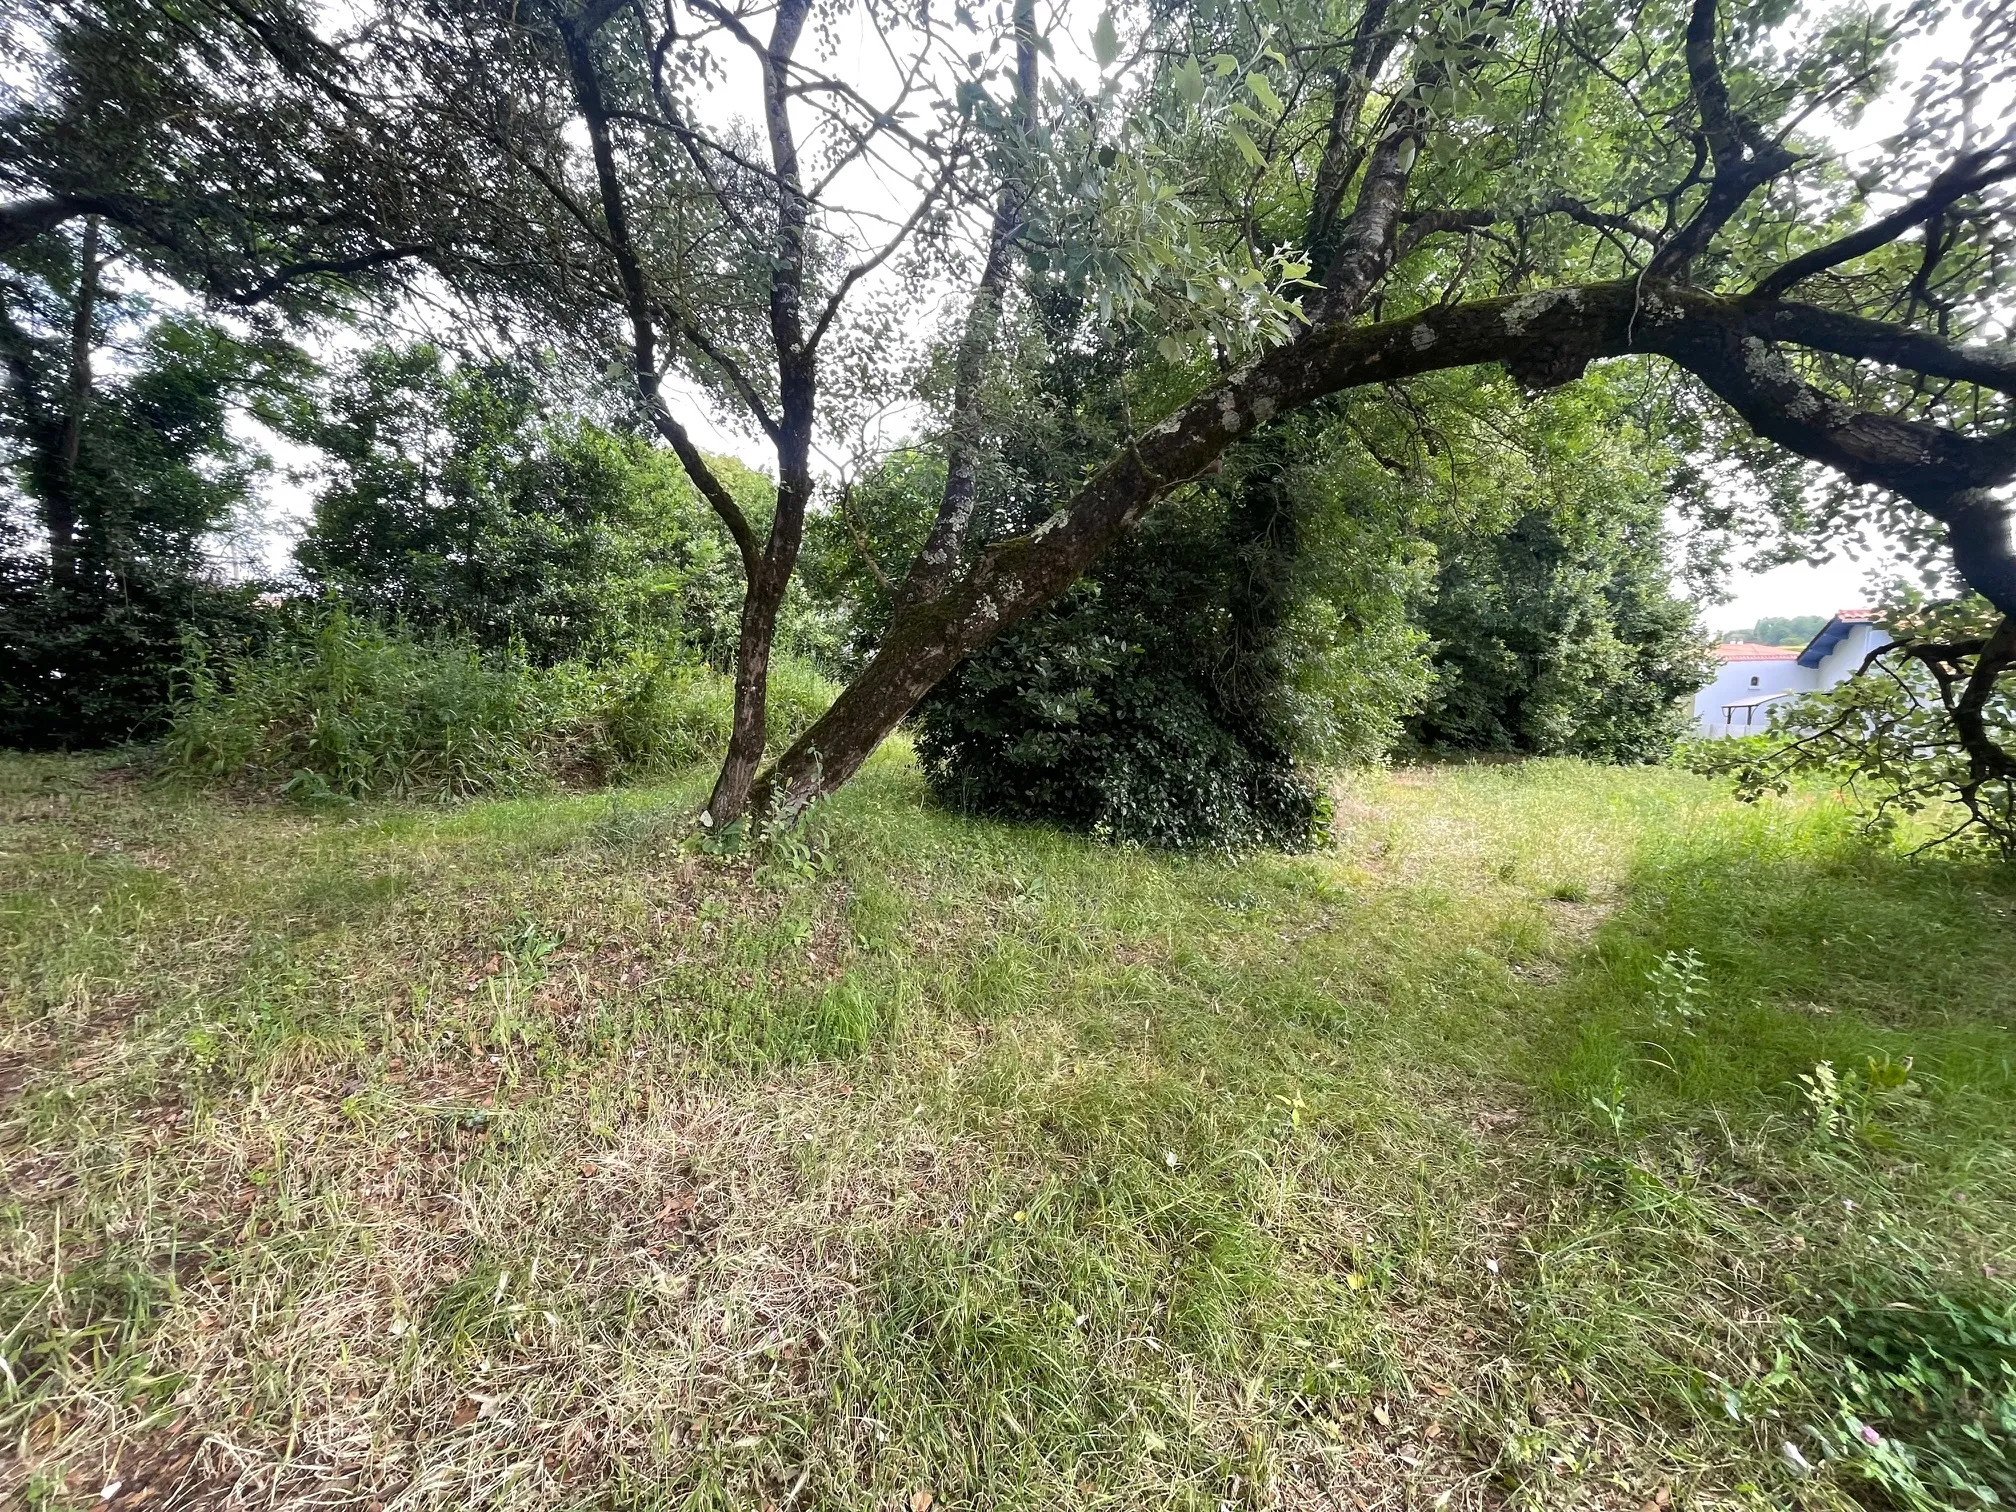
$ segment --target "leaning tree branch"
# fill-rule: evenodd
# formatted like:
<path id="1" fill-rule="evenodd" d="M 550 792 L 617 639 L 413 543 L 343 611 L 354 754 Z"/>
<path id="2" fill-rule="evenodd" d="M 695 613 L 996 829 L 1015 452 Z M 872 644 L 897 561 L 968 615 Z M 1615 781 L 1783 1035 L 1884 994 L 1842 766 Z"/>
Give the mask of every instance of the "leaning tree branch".
<path id="1" fill-rule="evenodd" d="M 895 616 L 874 658 L 829 710 L 784 754 L 759 786 L 754 801 L 788 814 L 844 781 L 920 698 L 966 655 L 1057 596 L 1174 487 L 1208 472 L 1233 442 L 1278 414 L 1345 389 L 1482 363 L 1500 363 L 1526 383 L 1549 387 L 1574 380 L 1594 360 L 1642 351 L 1661 355 L 1699 376 L 1761 434 L 1856 481 L 1892 490 L 1947 524 L 1958 564 L 1974 586 L 2007 614 L 2016 614 L 2016 561 L 2006 508 L 1994 496 L 2016 476 L 2016 435 L 1971 437 L 1921 422 L 1859 412 L 1801 382 L 1749 328 L 1755 307 L 1681 284 L 1636 278 L 1435 307 L 1403 319 L 1367 325 L 1321 324 L 1258 358 L 1189 401 L 1119 452 L 1062 509 L 1029 534 L 991 544 L 948 591 Z"/>
<path id="2" fill-rule="evenodd" d="M 2016 130 L 1993 146 L 1963 155 L 1943 170 L 1917 200 L 1857 231 L 1789 260 L 1757 283 L 1751 294 L 1760 298 L 1779 298 L 1804 279 L 1866 255 L 1892 242 L 1912 228 L 1938 217 L 1960 199 L 2016 175 Z"/>

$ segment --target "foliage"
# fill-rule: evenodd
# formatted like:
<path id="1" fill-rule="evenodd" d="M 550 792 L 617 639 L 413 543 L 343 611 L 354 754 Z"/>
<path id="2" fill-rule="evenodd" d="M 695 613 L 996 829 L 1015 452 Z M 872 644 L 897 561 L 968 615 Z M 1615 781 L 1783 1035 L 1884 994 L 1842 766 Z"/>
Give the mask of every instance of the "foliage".
<path id="1" fill-rule="evenodd" d="M 355 618 L 338 603 L 316 613 L 258 653 L 215 660 L 195 645 L 161 753 L 165 771 L 198 780 L 247 782 L 307 800 L 347 800 L 377 796 L 445 798 L 542 788 L 563 780 L 608 781 L 668 773 L 718 753 L 726 744 L 733 701 L 727 681 L 672 644 L 600 663 L 565 662 L 541 669 L 515 647 L 495 652 L 443 634 L 425 638 Z M 777 737 L 796 734 L 830 702 L 832 688 L 808 668 L 787 658 L 775 665 L 769 711 Z"/>
<path id="2" fill-rule="evenodd" d="M 1882 612 L 1894 639 L 1874 653 L 1864 669 L 1833 687 L 1774 705 L 1769 734 L 1720 749 L 1708 742 L 1690 758 L 1697 770 L 1733 776 L 1739 794 L 1751 800 L 1815 776 L 1856 794 L 1867 833 L 1884 838 L 1913 831 L 1912 816 L 1924 815 L 1939 827 L 1931 842 L 1985 849 L 2016 860 L 2016 695 L 2010 669 L 2016 666 L 2016 623 L 1976 598 L 1927 601 L 1917 594 L 1900 594 Z"/>
<path id="3" fill-rule="evenodd" d="M 1423 638 L 1406 617 L 1421 552 L 1405 535 L 1391 491 L 1364 492 L 1345 424 L 1336 414 L 1305 416 L 1234 454 L 1220 475 L 1172 499 L 1069 593 L 968 660 L 919 710 L 919 754 L 936 791 L 968 810 L 1050 820 L 1157 845 L 1307 844 L 1324 806 L 1301 763 L 1380 760 L 1427 681 Z M 980 480 L 990 534 L 1039 525 L 1056 484 L 1125 425 L 1125 386 L 1107 383 L 1120 354 L 1090 347 L 1058 321 L 1028 334 L 1030 369 L 992 400 L 1018 420 L 988 456 Z M 868 549 L 929 517 L 925 500 L 905 505 L 885 474 L 857 493 L 864 539 L 842 543 Z M 868 593 L 857 615 L 871 623 L 881 597 Z"/>
<path id="4" fill-rule="evenodd" d="M 1431 745 L 1645 760 L 1663 756 L 1686 723 L 1680 703 L 1707 671 L 1689 605 L 1673 596 L 1660 514 L 1671 454 L 1629 422 L 1629 388 L 1596 382 L 1533 404 L 1500 380 L 1446 374 L 1403 398 L 1367 396 L 1313 411 L 1230 453 L 1221 474 L 1163 505 L 1074 592 L 974 657 L 924 706 L 920 749 L 934 785 L 956 802 L 990 811 L 1112 827 L 1104 790 L 1168 844 L 1297 833 L 1297 819 L 1258 820 L 1228 792 L 1292 791 L 1295 764 L 1380 761 L 1407 730 Z M 1083 379 L 1083 348 L 1067 348 L 1014 393 L 1015 433 L 1002 441 L 982 484 L 1005 532 L 1036 523 L 1047 475 L 1094 445 L 1109 393 Z M 830 536 L 840 556 L 879 551 L 879 585 L 927 515 L 921 500 L 890 483 L 910 472 L 873 474 L 854 492 L 852 524 Z M 857 594 L 870 586 L 857 566 L 850 581 Z"/>
<path id="5" fill-rule="evenodd" d="M 1690 604 L 1673 594 L 1658 512 L 1648 507 L 1631 516 L 1584 513 L 1573 507 L 1533 510 L 1499 536 L 1451 546 L 1420 620 L 1435 640 L 1435 684 L 1410 732 L 1430 748 L 1508 751 L 1627 762 L 1663 759 L 1692 722 L 1685 701 L 1710 677 Z"/>
<path id="6" fill-rule="evenodd" d="M 220 586 L 180 573 L 135 572 L 127 577 L 116 595 L 57 586 L 49 581 L 45 559 L 33 553 L 0 556 L 0 746 L 18 749 L 95 748 L 156 737 L 165 726 L 187 635 L 194 632 L 216 647 L 248 650 L 262 644 L 274 629 L 273 613 L 260 602 L 260 584 Z"/>
<path id="7" fill-rule="evenodd" d="M 1315 791 L 1296 774 L 1286 751 L 1265 744 L 1265 735 L 1230 727 L 1224 708 L 1171 657 L 1193 649 L 1175 637 L 1150 632 L 1159 623 L 1138 604 L 1116 609 L 1105 604 L 1099 587 L 1081 587 L 980 652 L 938 689 L 919 711 L 918 756 L 940 798 L 967 812 L 1058 822 L 1120 840 L 1175 847 L 1258 843 L 1298 849 L 1314 840 L 1321 809 Z M 1105 629 L 1116 621 L 1144 639 L 1122 640 Z M 1180 594 L 1184 580 L 1168 573 L 1156 579 Z"/>
<path id="8" fill-rule="evenodd" d="M 1678 499 L 1703 520 L 1784 546 L 1878 522 L 1950 549 L 1977 590 L 2016 610 L 2016 560 L 2008 541 L 2007 365 L 1976 348 L 2003 327 L 2016 144 L 2003 128 L 2016 12 L 2003 5 L 1852 6 L 1809 16 L 1695 0 L 1502 12 L 1480 5 L 1147 6 L 1038 18 L 1032 7 L 818 10 L 779 0 L 725 22 L 713 0 L 650 9 L 382 4 L 325 36 L 288 0 L 246 8 L 194 0 L 170 23 L 134 0 L 64 0 L 7 17 L 22 86 L 0 118 L 7 244 L 24 246 L 95 214 L 160 265 L 218 295 L 301 313 L 349 281 L 462 301 L 483 328 L 550 341 L 585 373 L 628 372 L 639 409 L 729 526 L 749 567 L 739 696 L 757 700 L 770 630 L 793 576 L 816 435 L 847 435 L 904 402 L 921 297 L 973 261 L 962 206 L 999 206 L 971 313 L 987 314 L 1017 264 L 1042 298 L 1075 303 L 1088 346 L 1118 352 L 1120 414 L 1014 529 L 1068 513 L 1070 528 L 1000 548 L 1028 568 L 994 576 L 954 460 L 940 508 L 953 574 L 930 581 L 865 697 L 753 787 L 760 719 L 743 717 L 711 807 L 721 819 L 782 794 L 785 810 L 840 781 L 958 659 L 1059 593 L 1181 481 L 1198 479 L 1284 413 L 1348 390 L 1407 387 L 1422 374 L 1491 364 L 1538 392 L 1584 381 L 1594 362 L 1664 363 Z M 764 535 L 695 449 L 666 378 L 677 373 L 774 444 L 779 492 Z M 797 81 L 763 94 L 761 130 L 716 134 L 714 104 L 732 68 L 751 63 Z M 1829 140 L 1887 92 L 1901 125 L 1878 149 L 1831 150 Z M 860 86 L 841 38 L 858 25 L 896 64 L 886 98 Z M 1034 80 L 1057 27 L 1089 32 L 1095 69 Z M 1959 54 L 1907 82 L 1895 70 L 1923 42 Z M 998 367 L 989 316 L 971 325 L 974 374 Z M 1762 492 L 1715 487 L 1717 470 L 1741 464 L 1765 475 Z"/>
<path id="9" fill-rule="evenodd" d="M 536 663 L 615 653 L 627 645 L 683 637 L 703 659 L 724 666 L 732 655 L 742 585 L 732 543 L 671 456 L 637 437 L 581 418 L 594 396 L 546 394 L 552 380 L 535 365 L 456 363 L 435 346 L 367 350 L 296 410 L 290 428 L 297 439 L 320 449 L 325 480 L 296 556 L 311 585 L 339 591 L 359 611 L 470 639 L 488 650 L 519 644 Z M 715 461 L 757 514 L 766 507 L 766 480 L 726 460 Z"/>
<path id="10" fill-rule="evenodd" d="M 112 277 L 123 250 L 94 229 L 84 236 L 48 239 L 15 251 L 0 267 L 0 348 L 9 379 L 0 395 L 0 744 L 34 748 L 103 745 L 151 735 L 160 728 L 185 630 L 195 629 L 224 643 L 249 646 L 265 631 L 255 582 L 223 582 L 215 561 L 217 536 L 242 521 L 267 461 L 232 432 L 235 411 L 268 408 L 300 372 L 300 356 L 282 343 L 245 338 L 192 315 L 162 313 Z"/>

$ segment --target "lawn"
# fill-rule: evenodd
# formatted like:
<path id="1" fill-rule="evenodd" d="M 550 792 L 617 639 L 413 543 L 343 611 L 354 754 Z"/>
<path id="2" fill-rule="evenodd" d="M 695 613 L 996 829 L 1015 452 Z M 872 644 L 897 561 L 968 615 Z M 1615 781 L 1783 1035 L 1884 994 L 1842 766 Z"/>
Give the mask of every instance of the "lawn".
<path id="1" fill-rule="evenodd" d="M 896 749 L 760 865 L 681 846 L 702 783 L 436 807 L 297 808 L 159 788 L 93 759 L 0 758 L 0 1498 L 30 1507 L 1445 1508 L 1963 1507 L 2016 1496 L 2016 1131 L 2016 875 L 1870 847 L 1830 794 L 1738 805 L 1696 776 L 1555 762 L 1410 769 L 1339 780 L 1335 846 L 1306 856 L 1168 857 L 946 815 Z"/>

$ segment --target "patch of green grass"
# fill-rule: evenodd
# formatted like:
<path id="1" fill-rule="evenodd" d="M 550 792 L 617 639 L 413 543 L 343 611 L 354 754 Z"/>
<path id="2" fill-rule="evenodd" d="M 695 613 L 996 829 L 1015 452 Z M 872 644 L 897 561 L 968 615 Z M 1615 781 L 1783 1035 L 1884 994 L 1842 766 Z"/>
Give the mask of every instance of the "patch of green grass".
<path id="1" fill-rule="evenodd" d="M 1546 762 L 1359 775 L 1339 784 L 1337 847 L 1310 856 L 1160 856 L 935 811 L 899 749 L 815 817 L 812 874 L 698 858 L 680 845 L 702 785 L 317 814 L 146 787 L 80 761 L 0 759 L 7 843 L 0 865 L 0 1181 L 8 1195 L 0 1247 L 0 1491 L 50 1506 L 116 1505 L 148 1488 L 287 1505 L 758 1507 L 1286 1506 L 1741 1507 L 1954 1506 L 2002 1472 L 2013 1190 L 2009 1131 L 2016 890 L 2006 873 L 1870 850 L 1825 794 L 1740 808 L 1688 774 Z"/>

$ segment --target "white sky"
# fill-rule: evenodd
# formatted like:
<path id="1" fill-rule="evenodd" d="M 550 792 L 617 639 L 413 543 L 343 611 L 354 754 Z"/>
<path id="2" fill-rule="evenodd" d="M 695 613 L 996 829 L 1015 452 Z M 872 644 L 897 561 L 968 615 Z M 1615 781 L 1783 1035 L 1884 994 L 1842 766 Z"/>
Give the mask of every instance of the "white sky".
<path id="1" fill-rule="evenodd" d="M 1733 576 L 1728 586 L 1732 596 L 1727 603 L 1702 606 L 1702 619 L 1712 634 L 1753 626 L 1761 617 L 1835 613 L 1840 609 L 1871 607 L 1877 602 L 1877 580 L 1887 576 L 1885 558 L 1856 561 L 1843 557 L 1821 565 L 1797 563 L 1760 571 L 1742 571 Z"/>

